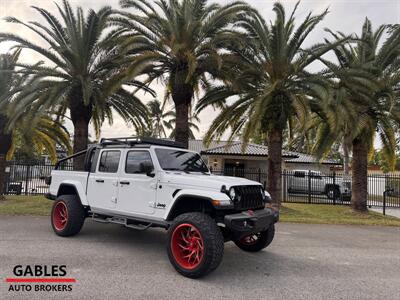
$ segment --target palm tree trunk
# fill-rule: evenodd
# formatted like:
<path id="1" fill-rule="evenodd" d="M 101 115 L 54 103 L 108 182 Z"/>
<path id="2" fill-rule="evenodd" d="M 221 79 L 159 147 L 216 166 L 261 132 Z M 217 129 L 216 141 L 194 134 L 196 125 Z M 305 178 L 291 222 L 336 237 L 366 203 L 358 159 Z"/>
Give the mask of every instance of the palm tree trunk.
<path id="1" fill-rule="evenodd" d="M 74 121 L 73 123 L 74 127 L 74 135 L 73 152 L 76 153 L 83 150 L 86 150 L 88 145 L 89 129 L 89 122 L 84 118 L 80 118 Z M 83 156 L 76 157 L 73 162 L 74 170 L 84 170 L 84 160 L 85 156 L 81 155 Z"/>
<path id="2" fill-rule="evenodd" d="M 189 108 L 191 104 L 192 98 L 194 94 L 194 89 L 192 85 L 186 82 L 188 72 L 187 68 L 183 68 L 179 70 L 176 70 L 172 77 L 173 78 L 173 82 L 171 94 L 174 102 L 176 111 L 175 134 L 175 140 L 183 144 L 187 149 L 189 142 Z"/>
<path id="3" fill-rule="evenodd" d="M 267 189 L 271 196 L 273 204 L 276 208 L 280 207 L 282 199 L 282 152 L 283 138 L 283 134 L 281 129 L 274 129 L 269 132 L 268 137 L 268 169 L 267 173 L 268 179 Z"/>
<path id="4" fill-rule="evenodd" d="M 353 148 L 352 171 L 352 196 L 351 205 L 353 209 L 358 212 L 367 212 L 368 180 L 368 172 L 367 168 L 368 160 L 368 147 L 366 143 L 361 139 L 357 138 L 353 140 Z"/>
<path id="5" fill-rule="evenodd" d="M 188 112 L 189 108 L 187 104 L 183 103 L 179 103 L 181 104 L 176 105 L 176 118 L 175 139 L 176 141 L 182 143 L 187 149 L 188 147 L 189 133 Z"/>
<path id="6" fill-rule="evenodd" d="M 0 153 L 0 201 L 5 199 L 4 195 L 5 189 L 5 176 L 6 178 L 5 174 L 6 162 L 5 155 Z"/>
<path id="7" fill-rule="evenodd" d="M 92 115 L 92 105 L 85 106 L 82 101 L 76 99 L 81 99 L 80 93 L 77 93 L 75 98 L 70 98 L 69 106 L 71 117 L 72 122 L 74 126 L 74 133 L 73 152 L 76 153 L 80 151 L 86 150 L 88 145 L 89 129 L 89 123 L 91 119 Z M 75 157 L 73 163 L 74 170 L 84 170 L 84 156 Z"/>
<path id="8" fill-rule="evenodd" d="M 12 135 L 9 133 L 5 133 L 6 123 L 7 121 L 5 116 L 1 114 L 0 115 L 0 200 L 1 200 L 5 199 L 3 195 L 5 190 L 5 179 L 6 157 L 7 153 L 11 146 L 12 140 Z"/>

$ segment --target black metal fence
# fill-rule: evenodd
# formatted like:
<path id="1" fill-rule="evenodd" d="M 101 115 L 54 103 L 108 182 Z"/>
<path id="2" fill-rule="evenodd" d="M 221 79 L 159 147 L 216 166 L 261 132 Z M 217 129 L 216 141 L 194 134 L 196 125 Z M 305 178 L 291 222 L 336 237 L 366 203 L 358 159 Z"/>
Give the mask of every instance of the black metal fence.
<path id="1" fill-rule="evenodd" d="M 352 188 L 351 175 L 345 175 L 341 173 L 333 173 L 325 174 L 315 171 L 284 171 L 282 174 L 282 198 L 284 202 L 319 204 L 342 204 L 346 205 L 351 203 L 351 190 Z M 385 197 L 386 207 L 395 207 L 400 208 L 400 174 L 368 174 L 368 191 L 367 206 L 382 206 Z M 233 168 L 235 169 L 212 170 L 212 174 L 241 177 L 260 182 L 266 187 L 267 181 L 267 171 L 260 169 L 249 169 Z"/>
<path id="2" fill-rule="evenodd" d="M 41 195 L 47 193 L 49 188 L 45 181 L 46 177 L 50 176 L 51 172 L 55 166 L 41 161 L 22 162 L 16 161 L 12 161 L 7 163 L 5 180 L 4 193 L 7 195 Z M 72 169 L 72 165 L 66 167 Z"/>
<path id="3" fill-rule="evenodd" d="M 48 191 L 48 187 L 45 182 L 46 176 L 49 176 L 54 167 L 53 165 L 46 164 L 43 162 L 21 162 L 13 161 L 8 163 L 6 167 L 5 187 L 5 194 L 28 195 L 32 195 L 43 194 Z"/>
<path id="4" fill-rule="evenodd" d="M 350 204 L 351 198 L 351 177 L 338 173 L 325 174 L 314 171 L 284 171 L 282 175 L 282 198 L 284 202 L 322 204 Z M 50 175 L 55 166 L 42 162 L 21 162 L 13 161 L 8 163 L 6 170 L 6 175 L 5 194 L 32 195 L 44 194 L 48 192 L 48 187 L 45 182 L 45 178 Z M 367 204 L 370 206 L 383 206 L 384 197 L 387 207 L 400 207 L 400 174 L 368 174 L 368 195 Z M 267 184 L 267 171 L 262 169 L 227 168 L 222 170 L 212 169 L 212 174 L 246 178 L 255 181 L 262 183 L 266 188 Z M 72 169 L 72 165 L 64 165 L 60 169 L 68 170 Z"/>

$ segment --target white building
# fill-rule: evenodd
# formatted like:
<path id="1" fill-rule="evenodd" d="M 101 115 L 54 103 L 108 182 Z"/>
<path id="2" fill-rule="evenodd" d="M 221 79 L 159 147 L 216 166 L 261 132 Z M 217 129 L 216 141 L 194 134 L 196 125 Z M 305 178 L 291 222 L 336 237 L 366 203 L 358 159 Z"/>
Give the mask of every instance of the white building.
<path id="1" fill-rule="evenodd" d="M 199 152 L 207 162 L 208 166 L 214 170 L 227 170 L 226 175 L 234 171 L 249 170 L 266 172 L 267 168 L 268 148 L 267 146 L 249 143 L 244 151 L 242 151 L 242 142 L 238 141 L 234 141 L 229 146 L 227 141 L 223 141 L 219 142 L 215 141 L 211 142 L 209 147 L 205 147 L 202 140 L 189 140 L 189 149 Z M 333 166 L 342 165 L 339 161 L 331 159 L 324 159 L 320 161 L 314 156 L 297 152 L 283 150 L 283 158 L 282 169 L 288 171 L 297 169 L 321 171 L 323 173 L 330 173 Z"/>

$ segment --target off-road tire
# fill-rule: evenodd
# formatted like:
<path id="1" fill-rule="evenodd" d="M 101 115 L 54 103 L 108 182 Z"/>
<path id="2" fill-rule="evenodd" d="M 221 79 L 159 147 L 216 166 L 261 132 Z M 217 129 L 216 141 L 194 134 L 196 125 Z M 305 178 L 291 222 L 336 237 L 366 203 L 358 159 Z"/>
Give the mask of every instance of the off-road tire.
<path id="1" fill-rule="evenodd" d="M 339 200 L 341 198 L 341 194 L 339 188 L 336 186 L 328 186 L 326 189 L 326 195 L 328 199 L 333 200 Z"/>
<path id="2" fill-rule="evenodd" d="M 221 231 L 216 224 L 215 220 L 206 214 L 194 212 L 195 213 L 186 213 L 178 216 L 174 220 L 168 231 L 168 237 L 167 250 L 169 259 L 171 263 L 178 272 L 183 275 L 190 278 L 198 278 L 206 275 L 216 269 L 221 262 L 223 257 L 224 247 L 224 239 Z M 181 226 L 192 226 L 201 239 L 203 247 L 203 250 L 201 258 L 197 265 L 192 268 L 187 268 L 178 261 L 179 257 L 183 252 L 178 254 L 176 253 L 177 245 L 176 235 L 179 236 L 177 231 L 184 227 Z"/>
<path id="3" fill-rule="evenodd" d="M 244 239 L 234 241 L 235 244 L 241 249 L 248 252 L 257 252 L 262 250 L 270 245 L 274 237 L 275 233 L 275 228 L 273 223 L 267 230 L 258 233 L 257 236 L 257 240 L 253 243 L 249 244 L 244 242 Z"/>
<path id="4" fill-rule="evenodd" d="M 85 217 L 85 211 L 78 197 L 74 195 L 60 195 L 54 202 L 51 214 L 51 221 L 52 227 L 55 233 L 60 236 L 66 237 L 75 235 L 79 233 L 84 223 Z M 66 217 L 64 223 L 60 213 L 61 210 L 66 210 Z"/>

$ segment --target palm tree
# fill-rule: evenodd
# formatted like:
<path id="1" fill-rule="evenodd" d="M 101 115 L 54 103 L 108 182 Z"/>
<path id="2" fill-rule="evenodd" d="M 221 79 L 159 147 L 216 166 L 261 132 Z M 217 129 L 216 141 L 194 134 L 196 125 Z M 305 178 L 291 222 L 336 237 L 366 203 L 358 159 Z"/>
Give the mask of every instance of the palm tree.
<path id="1" fill-rule="evenodd" d="M 86 16 L 79 6 L 75 13 L 69 3 L 65 0 L 61 8 L 56 4 L 61 20 L 47 10 L 37 7 L 33 7 L 43 18 L 43 22 L 33 22 L 25 23 L 10 16 L 7 21 L 27 27 L 40 38 L 45 47 L 29 41 L 25 38 L 12 33 L 0 33 L 0 42 L 11 41 L 16 43 L 15 47 L 33 50 L 49 63 L 40 62 L 33 64 L 16 64 L 20 68 L 18 73 L 31 75 L 28 84 L 15 91 L 18 95 L 14 97 L 12 105 L 13 111 L 11 123 L 15 124 L 21 117 L 27 106 L 34 112 L 41 112 L 51 109 L 63 117 L 69 112 L 74 128 L 74 153 L 87 148 L 89 122 L 92 121 L 97 134 L 106 118 L 111 123 L 113 110 L 136 127 L 140 127 L 145 125 L 146 108 L 135 95 L 126 90 L 121 84 L 136 88 L 145 88 L 140 82 L 130 79 L 134 76 L 125 77 L 126 58 L 112 38 L 106 34 L 110 28 L 109 19 L 113 10 L 109 7 L 104 7 L 98 11 L 89 10 Z M 83 158 L 74 160 L 74 167 L 83 168 Z M 22 117 L 28 118 L 27 114 Z"/>
<path id="2" fill-rule="evenodd" d="M 167 119 L 175 115 L 172 111 L 165 111 L 165 106 L 159 100 L 155 99 L 146 104 L 148 108 L 149 114 L 149 121 L 151 122 L 149 128 L 149 133 L 148 135 L 153 137 L 160 138 L 167 138 L 166 128 L 170 129 L 171 125 Z"/>
<path id="3" fill-rule="evenodd" d="M 305 49 L 303 43 L 311 32 L 324 18 L 328 12 L 327 10 L 318 15 L 309 14 L 296 30 L 294 15 L 299 2 L 287 20 L 283 6 L 278 1 L 273 7 L 276 17 L 274 23 L 268 24 L 257 12 L 242 16 L 242 21 L 236 24 L 247 31 L 247 40 L 243 40 L 249 47 L 238 47 L 233 44 L 230 50 L 233 54 L 225 66 L 234 77 L 231 81 L 224 85 L 210 87 L 206 95 L 199 101 L 197 108 L 198 112 L 208 105 L 213 105 L 225 102 L 228 97 L 236 95 L 240 98 L 232 104 L 225 107 L 212 124 L 205 139 L 218 138 L 229 128 L 231 132 L 231 138 L 240 132 L 245 143 L 258 132 L 264 133 L 269 150 L 268 162 L 268 190 L 277 206 L 281 204 L 281 182 L 283 133 L 290 119 L 295 117 L 298 122 L 305 124 L 309 110 L 313 108 L 329 94 L 329 85 L 322 74 L 313 74 L 306 70 L 309 66 L 337 45 L 317 44 Z"/>
<path id="4" fill-rule="evenodd" d="M 19 76 L 15 76 L 12 72 L 15 68 L 15 65 L 18 59 L 20 54 L 20 49 L 12 53 L 0 55 L 0 67 L 2 71 L 0 74 L 0 100 L 6 102 L 4 101 L 9 101 L 9 92 L 13 87 L 18 85 L 22 83 L 23 79 Z M 4 191 L 5 173 L 6 156 L 12 144 L 12 131 L 8 127 L 8 117 L 5 113 L 5 108 L 3 107 L 0 111 L 0 200 L 4 199 L 3 194 Z"/>
<path id="5" fill-rule="evenodd" d="M 241 36 L 231 28 L 239 16 L 251 10 L 245 2 L 235 2 L 222 6 L 215 4 L 207 4 L 207 0 L 158 0 L 151 4 L 146 0 L 120 0 L 122 8 L 132 8 L 136 12 L 120 11 L 118 17 L 114 18 L 115 32 L 120 38 L 120 44 L 127 47 L 132 61 L 131 72 L 140 72 L 147 75 L 147 82 L 150 83 L 157 79 L 165 83 L 167 96 L 171 96 L 175 106 L 176 116 L 176 130 L 175 139 L 188 147 L 189 129 L 189 108 L 192 103 L 195 93 L 201 88 L 209 85 L 209 78 L 219 78 L 224 55 L 220 52 L 228 44 Z"/>
<path id="6" fill-rule="evenodd" d="M 12 143 L 12 137 L 11 133 L 3 129 L 5 129 L 7 125 L 7 120 L 4 114 L 0 114 L 0 200 L 4 199 L 3 193 L 4 191 L 5 175 L 6 161 L 6 157 L 8 150 L 10 147 Z M 1 85 L 0 83 L 0 87 L 1 89 Z"/>
<path id="7" fill-rule="evenodd" d="M 0 55 L 0 102 L 2 102 L 0 117 L 0 199 L 4 191 L 5 173 L 5 167 L 6 161 L 11 159 L 15 150 L 18 146 L 18 141 L 23 145 L 32 144 L 34 148 L 41 152 L 44 151 L 48 153 L 53 161 L 56 159 L 56 145 L 60 145 L 68 151 L 71 152 L 70 138 L 66 129 L 57 122 L 46 116 L 36 116 L 35 120 L 23 120 L 19 122 L 14 126 L 10 127 L 7 111 L 10 107 L 4 103 L 10 103 L 13 90 L 24 84 L 26 77 L 15 74 L 14 72 L 20 53 L 20 49 L 12 53 Z"/>
<path id="8" fill-rule="evenodd" d="M 376 134 L 380 139 L 383 146 L 383 155 L 390 169 L 394 170 L 396 159 L 395 155 L 396 145 L 395 125 L 400 123 L 400 104 L 396 98 L 396 87 L 400 82 L 400 29 L 395 30 L 390 33 L 385 42 L 379 47 L 382 36 L 387 30 L 387 26 L 382 25 L 374 32 L 370 22 L 367 18 L 363 25 L 361 37 L 357 37 L 356 45 L 348 44 L 341 45 L 335 51 L 338 64 L 322 59 L 321 60 L 329 69 L 334 79 L 333 84 L 335 92 L 334 97 L 325 110 L 327 122 L 321 130 L 320 139 L 316 144 L 318 153 L 327 149 L 335 138 L 344 139 L 346 144 L 351 146 L 353 154 L 352 165 L 352 206 L 355 211 L 367 212 L 368 178 L 367 170 L 369 154 L 373 154 L 373 145 Z M 341 38 L 344 34 L 331 32 L 336 40 Z"/>
<path id="9" fill-rule="evenodd" d="M 57 148 L 60 147 L 68 153 L 66 154 L 72 154 L 72 149 L 69 132 L 60 122 L 48 115 L 44 115 L 36 118 L 33 124 L 30 122 L 24 122 L 17 124 L 19 125 L 12 130 L 12 142 L 6 156 L 6 160 L 11 160 L 13 157 L 15 152 L 30 154 L 33 152 L 40 154 L 48 154 L 52 163 L 57 162 Z"/>
<path id="10" fill-rule="evenodd" d="M 190 113 L 188 118 L 189 134 L 189 139 L 195 139 L 194 131 L 195 131 L 199 132 L 200 130 L 196 123 L 200 123 L 200 119 L 196 113 Z M 171 130 L 171 132 L 169 136 L 171 139 L 176 137 L 176 129 L 175 131 L 176 125 L 175 127 L 176 121 L 176 113 L 173 111 L 170 113 L 171 119 L 168 120 L 167 124 L 167 128 Z"/>

